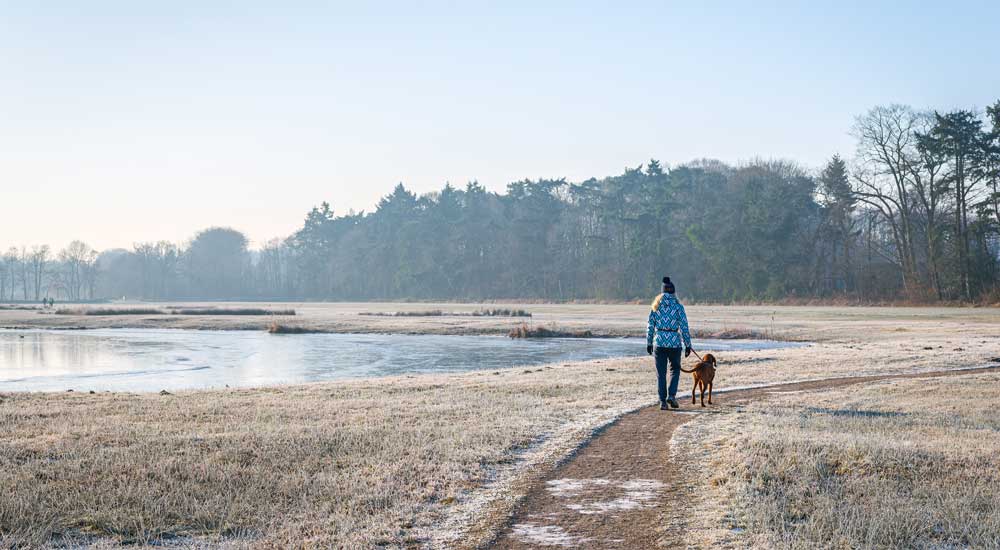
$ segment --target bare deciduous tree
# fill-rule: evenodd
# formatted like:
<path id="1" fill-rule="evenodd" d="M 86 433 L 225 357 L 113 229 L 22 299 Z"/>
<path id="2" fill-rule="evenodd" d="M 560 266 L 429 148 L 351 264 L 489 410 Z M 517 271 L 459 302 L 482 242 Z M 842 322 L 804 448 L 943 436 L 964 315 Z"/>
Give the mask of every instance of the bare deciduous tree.
<path id="1" fill-rule="evenodd" d="M 94 272 L 93 268 L 97 258 L 97 252 L 85 243 L 75 240 L 59 253 L 58 258 L 62 264 L 63 280 L 68 299 L 78 301 L 83 298 L 84 289 L 88 287 L 88 278 Z"/>
<path id="2" fill-rule="evenodd" d="M 915 132 L 920 126 L 920 116 L 909 107 L 900 105 L 878 106 L 856 119 L 854 134 L 858 141 L 857 168 L 853 171 L 854 193 L 858 200 L 872 207 L 889 227 L 894 245 L 891 257 L 900 268 L 904 290 L 910 292 L 917 281 L 914 222 L 912 218 L 914 201 L 909 178 L 914 164 L 916 141 Z"/>
<path id="3" fill-rule="evenodd" d="M 33 246 L 31 253 L 28 256 L 28 266 L 30 270 L 34 293 L 34 299 L 37 301 L 41 299 L 43 283 L 50 254 L 50 249 L 48 245 Z"/>

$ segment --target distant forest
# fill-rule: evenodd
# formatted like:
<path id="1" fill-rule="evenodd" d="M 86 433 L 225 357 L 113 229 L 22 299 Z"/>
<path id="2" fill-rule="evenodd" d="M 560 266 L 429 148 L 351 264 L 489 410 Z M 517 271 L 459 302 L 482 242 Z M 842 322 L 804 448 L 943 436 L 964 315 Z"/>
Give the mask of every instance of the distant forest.
<path id="1" fill-rule="evenodd" d="M 47 296 L 61 300 L 128 299 L 262 299 L 363 300 L 432 299 L 645 300 L 658 291 L 661 276 L 670 275 L 684 299 L 721 302 L 826 299 L 859 302 L 1000 302 L 1000 102 L 984 111 L 923 112 L 899 105 L 877 107 L 855 120 L 856 153 L 849 159 L 834 156 L 816 173 L 784 160 L 755 160 L 734 166 L 707 159 L 668 168 L 654 160 L 618 175 L 574 183 L 563 180 L 525 180 L 509 184 L 505 193 L 490 192 L 477 182 L 417 197 L 400 184 L 371 211 L 337 216 L 326 202 L 310 211 L 298 232 L 250 251 L 246 236 L 231 228 L 206 228 L 187 243 L 136 243 L 133 248 L 97 252 L 78 240 L 56 254 L 47 247 L 14 247 L 0 257 L 0 299 L 35 301 Z"/>

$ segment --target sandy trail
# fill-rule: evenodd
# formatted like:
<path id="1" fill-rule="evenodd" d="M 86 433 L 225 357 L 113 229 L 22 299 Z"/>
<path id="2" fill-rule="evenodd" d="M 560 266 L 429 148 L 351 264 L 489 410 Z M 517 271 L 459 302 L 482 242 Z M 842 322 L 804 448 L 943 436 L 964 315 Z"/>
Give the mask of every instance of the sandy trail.
<path id="1" fill-rule="evenodd" d="M 658 406 L 648 407 L 626 416 L 595 437 L 573 457 L 531 488 L 497 539 L 486 547 L 492 549 L 563 548 L 613 549 L 686 548 L 685 506 L 683 496 L 692 488 L 708 481 L 686 479 L 684 464 L 671 457 L 670 442 L 676 428 L 705 414 L 738 413 L 741 406 L 751 400 L 766 398 L 767 394 L 819 390 L 900 378 L 921 378 L 965 375 L 1000 369 L 992 367 L 890 375 L 839 378 L 776 385 L 750 389 L 717 392 L 714 405 L 703 409 L 680 396 L 681 410 L 660 412 Z"/>

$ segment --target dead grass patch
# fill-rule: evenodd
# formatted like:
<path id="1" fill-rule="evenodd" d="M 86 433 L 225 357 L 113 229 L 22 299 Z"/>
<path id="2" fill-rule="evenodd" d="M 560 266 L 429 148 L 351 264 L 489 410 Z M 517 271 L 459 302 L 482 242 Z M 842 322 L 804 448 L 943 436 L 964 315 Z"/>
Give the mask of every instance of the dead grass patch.
<path id="1" fill-rule="evenodd" d="M 400 548 L 429 543 L 433 527 L 500 468 L 511 468 L 518 454 L 538 443 L 540 434 L 551 434 L 584 417 L 606 421 L 617 414 L 608 403 L 637 406 L 646 402 L 647 368 L 574 370 L 573 376 L 546 374 L 565 369 L 560 367 L 527 376 L 517 370 L 448 377 L 403 378 L 309 386 L 160 394 L 12 394 L 0 402 L 0 488 L 0 538 L 4 546 L 23 547 L 83 543 L 95 538 L 120 544 L 157 544 L 188 536 L 206 540 L 239 539 L 261 547 Z"/>
<path id="2" fill-rule="evenodd" d="M 61 308 L 54 311 L 58 315 L 74 315 L 97 316 L 134 315 L 161 315 L 167 313 L 163 310 L 158 308 L 142 307 L 130 307 L 126 308 Z"/>
<path id="3" fill-rule="evenodd" d="M 706 545 L 796 548 L 838 547 L 851 548 L 994 548 L 1000 546 L 1000 423 L 993 406 L 1000 398 L 1000 374 L 981 374 L 952 378 L 901 380 L 826 392 L 780 395 L 767 402 L 750 404 L 742 414 L 723 415 L 681 428 L 690 432 L 685 444 L 712 483 L 694 506 L 712 520 L 698 527 Z"/>
<path id="4" fill-rule="evenodd" d="M 271 315 L 292 316 L 296 315 L 296 310 L 292 309 L 275 309 L 253 308 L 229 308 L 207 307 L 187 307 L 170 308 L 172 314 L 181 315 L 226 315 L 249 316 L 260 316 Z"/>
<path id="5" fill-rule="evenodd" d="M 268 333 L 275 334 L 309 334 L 320 333 L 323 331 L 300 326 L 295 326 L 279 323 L 275 321 L 269 324 L 267 329 Z"/>
<path id="6" fill-rule="evenodd" d="M 500 308 L 486 308 L 467 312 L 448 312 L 436 309 L 432 310 L 403 311 L 383 312 L 360 312 L 359 315 L 373 317 L 532 317 L 531 313 L 522 309 Z"/>
<path id="7" fill-rule="evenodd" d="M 595 336 L 590 330 L 574 331 L 561 330 L 553 326 L 552 328 L 548 328 L 541 326 L 530 326 L 526 324 L 522 324 L 509 331 L 508 337 L 513 338 L 590 338 Z"/>

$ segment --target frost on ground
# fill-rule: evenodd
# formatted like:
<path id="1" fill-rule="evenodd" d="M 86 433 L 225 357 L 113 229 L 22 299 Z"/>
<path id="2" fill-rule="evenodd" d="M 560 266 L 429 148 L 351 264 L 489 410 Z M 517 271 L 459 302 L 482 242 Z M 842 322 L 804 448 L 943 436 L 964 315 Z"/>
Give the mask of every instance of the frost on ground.
<path id="1" fill-rule="evenodd" d="M 631 510 L 652 505 L 655 503 L 663 484 L 656 480 L 639 479 L 620 481 L 613 481 L 605 479 L 560 479 L 547 482 L 549 492 L 555 496 L 573 501 L 566 504 L 566 508 L 582 514 L 605 514 Z M 592 500 L 595 493 L 601 496 L 596 500 Z M 616 498 L 606 499 L 610 492 Z"/>
<path id="2" fill-rule="evenodd" d="M 590 539 L 571 535 L 561 528 L 557 526 L 541 525 L 528 523 L 524 524 L 518 524 L 513 527 L 514 536 L 519 540 L 526 543 L 547 546 L 555 546 L 576 548 L 581 544 L 588 541 Z"/>
<path id="3" fill-rule="evenodd" d="M 599 406 L 554 430 L 539 437 L 530 445 L 514 454 L 512 459 L 490 469 L 478 489 L 465 492 L 448 512 L 441 524 L 428 531 L 427 536 L 434 547 L 478 548 L 484 542 L 492 538 L 509 516 L 518 498 L 527 492 L 530 483 L 570 456 L 597 431 L 624 415 L 648 404 L 648 399 L 638 390 L 634 399 L 626 401 L 613 408 Z"/>
<path id="4" fill-rule="evenodd" d="M 577 513 L 586 515 L 607 514 L 617 514 L 655 505 L 664 485 L 656 480 L 641 479 L 623 480 L 612 480 L 600 478 L 582 479 L 565 478 L 546 482 L 546 488 L 549 493 L 565 502 L 566 513 Z M 549 517 L 531 516 L 534 522 L 516 524 L 513 528 L 513 537 L 520 542 L 542 546 L 552 546 L 577 547 L 583 542 L 591 540 L 587 537 L 573 535 L 557 525 L 537 521 L 544 519 L 551 521 L 559 520 L 558 514 L 551 514 L 557 517 Z"/>
<path id="5" fill-rule="evenodd" d="M 1000 543 L 1000 440 L 995 436 L 1000 427 L 994 404 L 1000 400 L 1000 374 L 985 373 L 948 378 L 893 380 L 833 390 L 781 394 L 747 405 L 741 413 L 718 414 L 679 427 L 671 443 L 674 454 L 688 461 L 705 483 L 690 493 L 692 522 L 688 530 L 704 548 L 805 548 L 828 547 L 859 548 L 998 548 Z"/>

